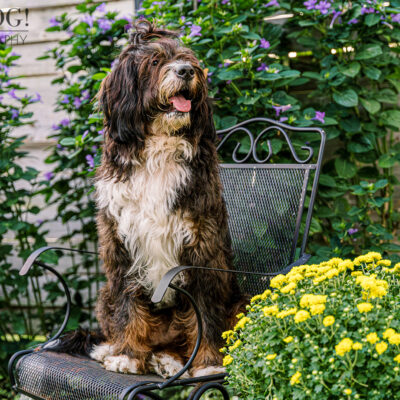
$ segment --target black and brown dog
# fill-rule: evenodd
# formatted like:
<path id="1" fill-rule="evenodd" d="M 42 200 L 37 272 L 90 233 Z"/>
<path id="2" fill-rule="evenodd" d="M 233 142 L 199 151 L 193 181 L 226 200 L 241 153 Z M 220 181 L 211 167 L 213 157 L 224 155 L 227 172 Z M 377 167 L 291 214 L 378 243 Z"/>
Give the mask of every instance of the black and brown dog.
<path id="1" fill-rule="evenodd" d="M 135 373 L 154 372 L 163 376 L 170 376 L 178 372 L 191 354 L 197 337 L 197 324 L 194 310 L 185 298 L 169 289 L 161 305 L 155 307 L 149 300 L 164 274 L 170 269 L 179 265 L 190 265 L 232 270 L 232 252 L 230 248 L 226 209 L 223 199 L 215 144 L 216 136 L 204 73 L 192 51 L 182 45 L 175 33 L 157 28 L 147 21 L 141 21 L 132 35 L 130 43 L 122 52 L 111 73 L 104 79 L 98 98 L 105 117 L 105 140 L 101 165 L 97 171 L 96 187 L 98 211 L 97 219 L 101 251 L 107 282 L 100 292 L 97 307 L 97 315 L 101 330 L 101 339 L 87 351 L 92 358 L 101 362 L 107 370 Z M 234 325 L 235 317 L 244 303 L 234 274 L 200 270 L 190 270 L 181 274 L 174 283 L 184 288 L 193 295 L 201 311 L 204 329 L 202 344 L 189 373 L 195 376 L 221 372 L 221 333 Z"/>

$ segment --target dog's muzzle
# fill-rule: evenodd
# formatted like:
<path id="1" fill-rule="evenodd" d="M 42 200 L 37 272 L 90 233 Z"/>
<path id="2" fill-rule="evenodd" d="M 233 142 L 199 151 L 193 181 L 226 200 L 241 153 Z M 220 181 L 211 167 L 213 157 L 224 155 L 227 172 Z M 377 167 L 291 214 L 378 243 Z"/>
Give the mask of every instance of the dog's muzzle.
<path id="1" fill-rule="evenodd" d="M 177 77 L 186 81 L 189 81 L 193 79 L 194 77 L 195 72 L 193 68 L 190 64 L 180 64 L 175 67 L 175 73 L 177 76 Z"/>

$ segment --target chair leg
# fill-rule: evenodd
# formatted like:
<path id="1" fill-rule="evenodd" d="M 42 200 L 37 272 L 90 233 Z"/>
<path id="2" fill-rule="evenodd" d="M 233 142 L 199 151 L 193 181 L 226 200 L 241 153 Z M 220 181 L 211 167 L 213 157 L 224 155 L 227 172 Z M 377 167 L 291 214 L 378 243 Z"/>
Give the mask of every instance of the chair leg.
<path id="1" fill-rule="evenodd" d="M 223 396 L 223 400 L 230 400 L 229 394 L 225 387 L 221 384 L 217 382 L 211 382 L 204 384 L 194 389 L 190 394 L 188 400 L 200 400 L 201 396 L 206 392 L 209 390 L 214 389 L 218 390 Z"/>

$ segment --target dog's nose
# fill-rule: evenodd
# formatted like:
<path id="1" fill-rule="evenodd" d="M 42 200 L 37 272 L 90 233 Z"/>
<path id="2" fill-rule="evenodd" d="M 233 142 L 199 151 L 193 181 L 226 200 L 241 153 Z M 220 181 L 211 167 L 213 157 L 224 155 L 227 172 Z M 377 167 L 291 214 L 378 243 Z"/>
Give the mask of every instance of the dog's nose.
<path id="1" fill-rule="evenodd" d="M 191 65 L 185 64 L 181 64 L 183 65 L 178 65 L 175 69 L 176 75 L 180 78 L 187 80 L 189 80 L 193 79 L 194 75 L 194 70 Z"/>

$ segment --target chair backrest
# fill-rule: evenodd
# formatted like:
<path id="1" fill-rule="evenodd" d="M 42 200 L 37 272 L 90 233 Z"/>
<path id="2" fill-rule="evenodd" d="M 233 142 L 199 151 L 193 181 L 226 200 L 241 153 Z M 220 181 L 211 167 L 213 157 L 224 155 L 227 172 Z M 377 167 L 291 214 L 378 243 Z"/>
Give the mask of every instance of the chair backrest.
<path id="1" fill-rule="evenodd" d="M 253 118 L 227 129 L 217 131 L 220 141 L 217 148 L 222 160 L 220 171 L 224 194 L 229 216 L 229 227 L 235 258 L 235 266 L 237 270 L 266 274 L 265 277 L 247 275 L 240 280 L 244 290 L 249 293 L 258 293 L 265 289 L 270 277 L 285 269 L 295 258 L 304 255 L 317 188 L 325 142 L 325 134 L 322 129 L 314 127 L 300 128 L 287 125 L 265 118 Z M 260 132 L 255 135 L 249 130 L 252 125 Z M 308 210 L 304 214 L 306 200 L 309 195 Z M 303 141 L 310 138 L 311 145 Z M 229 144 L 234 137 L 234 144 Z M 286 131 L 293 132 L 290 136 Z M 289 157 L 292 163 L 287 163 Z"/>

